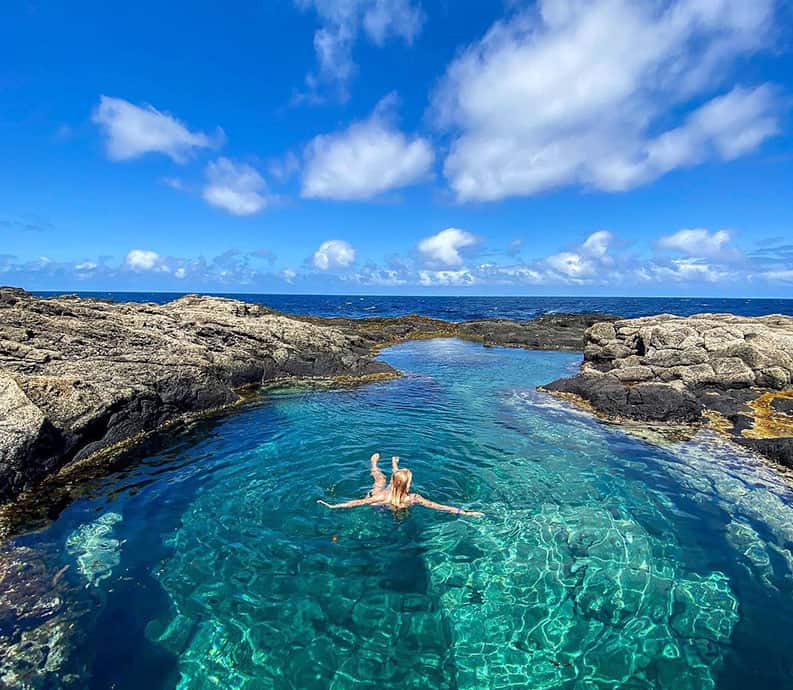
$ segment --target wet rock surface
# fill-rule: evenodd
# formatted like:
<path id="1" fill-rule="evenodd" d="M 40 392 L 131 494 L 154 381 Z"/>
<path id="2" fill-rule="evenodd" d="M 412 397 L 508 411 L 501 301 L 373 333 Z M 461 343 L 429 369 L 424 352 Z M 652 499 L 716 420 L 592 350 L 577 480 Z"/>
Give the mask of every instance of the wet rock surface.
<path id="1" fill-rule="evenodd" d="M 793 466 L 793 404 L 789 393 L 793 379 L 793 318 L 786 316 L 740 317 L 728 314 L 705 314 L 683 317 L 663 315 L 598 323 L 586 330 L 582 370 L 577 375 L 549 383 L 544 389 L 586 401 L 596 412 L 613 419 L 646 422 L 689 424 L 709 422 L 731 436 L 736 441 L 780 463 Z"/>
<path id="2" fill-rule="evenodd" d="M 289 318 L 257 305 L 213 297 L 187 296 L 166 305 L 120 303 L 75 297 L 39 298 L 19 289 L 0 288 L 0 501 L 9 499 L 65 465 L 188 415 L 239 402 L 238 388 L 284 377 L 363 377 L 396 373 L 387 365 L 372 358 L 368 341 L 352 333 Z"/>

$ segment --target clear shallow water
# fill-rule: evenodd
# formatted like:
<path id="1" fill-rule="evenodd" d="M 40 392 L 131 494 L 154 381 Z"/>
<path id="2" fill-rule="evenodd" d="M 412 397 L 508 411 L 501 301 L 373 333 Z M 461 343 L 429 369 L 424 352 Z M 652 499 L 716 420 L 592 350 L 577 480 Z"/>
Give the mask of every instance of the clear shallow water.
<path id="1" fill-rule="evenodd" d="M 793 491 L 771 468 L 711 435 L 660 449 L 560 406 L 532 388 L 577 366 L 579 355 L 484 348 L 452 339 L 402 344 L 383 353 L 407 378 L 355 388 L 318 391 L 294 387 L 270 391 L 263 403 L 174 438 L 168 448 L 124 472 L 97 483 L 43 532 L 20 536 L 0 556 L 6 573 L 26 564 L 2 595 L 12 603 L 33 587 L 36 605 L 0 615 L 0 636 L 21 625 L 25 630 L 1 661 L 5 683 L 45 688 L 322 688 L 662 688 L 777 689 L 793 686 Z M 368 455 L 374 450 L 400 454 L 414 473 L 417 490 L 439 501 L 483 509 L 485 519 L 459 518 L 418 508 L 400 517 L 372 510 L 330 511 L 315 503 L 317 498 L 338 501 L 360 496 L 369 488 Z"/>
<path id="2" fill-rule="evenodd" d="M 777 313 L 793 315 L 793 299 L 682 298 L 584 297 L 534 297 L 530 296 L 492 297 L 458 296 L 451 297 L 433 296 L 369 296 L 230 294 L 221 295 L 267 306 L 283 312 L 328 317 L 341 316 L 352 318 L 417 314 L 452 321 L 498 318 L 518 320 L 527 320 L 546 313 L 589 312 L 605 312 L 631 317 L 670 313 L 685 315 L 706 312 L 727 312 L 745 316 L 756 316 Z M 117 292 L 87 292 L 78 294 L 114 300 L 163 303 L 182 297 L 183 293 Z M 37 293 L 45 296 L 64 293 Z"/>

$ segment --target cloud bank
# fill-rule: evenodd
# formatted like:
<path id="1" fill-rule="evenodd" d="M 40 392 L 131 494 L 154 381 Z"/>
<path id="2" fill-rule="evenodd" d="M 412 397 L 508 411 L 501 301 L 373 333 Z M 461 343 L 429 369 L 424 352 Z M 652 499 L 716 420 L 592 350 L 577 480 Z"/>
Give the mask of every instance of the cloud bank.
<path id="1" fill-rule="evenodd" d="M 623 191 L 651 181 L 667 172 L 713 159 L 730 160 L 750 152 L 778 131 L 778 103 L 772 85 L 724 87 L 725 77 L 739 58 L 765 48 L 772 42 L 774 0 L 679 0 L 661 3 L 630 0 L 540 0 L 535 6 L 494 24 L 483 39 L 470 46 L 453 61 L 432 99 L 432 114 L 438 125 L 453 135 L 443 171 L 459 201 L 495 200 L 510 196 L 535 194 L 571 184 L 608 191 Z M 690 112 L 678 125 L 670 126 L 681 110 Z"/>
<path id="2" fill-rule="evenodd" d="M 111 284 L 117 289 L 216 289 L 220 291 L 260 291 L 329 289 L 348 293 L 357 290 L 434 290 L 438 288 L 464 288 L 473 294 L 503 290 L 536 294 L 549 290 L 564 294 L 569 290 L 593 294 L 620 290 L 623 294 L 656 292 L 659 286 L 688 293 L 719 288 L 728 293 L 750 294 L 773 287 L 784 293 L 793 285 L 793 245 L 770 242 L 750 253 L 735 245 L 731 230 L 685 229 L 663 235 L 641 247 L 630 246 L 607 230 L 598 230 L 582 237 L 581 241 L 544 256 L 518 260 L 507 251 L 483 251 L 484 238 L 461 229 L 448 228 L 423 239 L 400 255 L 388 256 L 381 264 L 371 260 L 359 261 L 358 252 L 350 243 L 336 238 L 322 243 L 302 267 L 279 266 L 276 255 L 267 250 L 250 251 L 230 250 L 211 259 L 168 256 L 150 247 L 130 249 L 118 263 L 110 257 L 87 257 L 75 262 L 57 262 L 45 256 L 23 262 L 8 254 L 0 255 L 0 283 L 28 285 L 33 289 L 78 286 L 108 289 Z"/>

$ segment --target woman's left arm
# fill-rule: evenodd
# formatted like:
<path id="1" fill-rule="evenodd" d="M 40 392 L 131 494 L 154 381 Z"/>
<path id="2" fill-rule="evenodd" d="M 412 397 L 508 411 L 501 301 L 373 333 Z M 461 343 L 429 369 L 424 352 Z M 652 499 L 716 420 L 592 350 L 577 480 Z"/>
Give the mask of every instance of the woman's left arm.
<path id="1" fill-rule="evenodd" d="M 485 514 L 477 511 L 466 511 L 459 507 L 455 507 L 437 503 L 423 497 L 423 496 L 416 494 L 414 498 L 414 502 L 419 505 L 435 510 L 453 513 L 461 515 L 481 517 Z"/>

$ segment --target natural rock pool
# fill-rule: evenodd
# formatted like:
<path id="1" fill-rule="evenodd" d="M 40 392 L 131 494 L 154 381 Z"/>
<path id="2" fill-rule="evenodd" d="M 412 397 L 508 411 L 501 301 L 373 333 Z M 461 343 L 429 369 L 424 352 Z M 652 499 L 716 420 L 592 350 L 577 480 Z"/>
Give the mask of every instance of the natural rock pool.
<path id="1" fill-rule="evenodd" d="M 403 379 L 327 391 L 291 386 L 269 391 L 261 402 L 173 437 L 163 451 L 95 484 L 43 531 L 21 535 L 0 548 L 0 686 L 42 688 L 184 689 L 511 688 L 777 689 L 793 687 L 793 489 L 773 468 L 711 434 L 660 448 L 571 410 L 533 388 L 575 370 L 581 355 L 486 348 L 456 340 L 429 340 L 392 347 L 382 357 L 407 374 Z M 334 502 L 361 497 L 371 485 L 367 458 L 381 450 L 386 471 L 393 453 L 414 472 L 414 489 L 437 501 L 483 510 L 486 518 L 461 518 L 420 508 L 399 516 L 366 508 L 333 512 L 315 503 L 318 498 Z"/>

